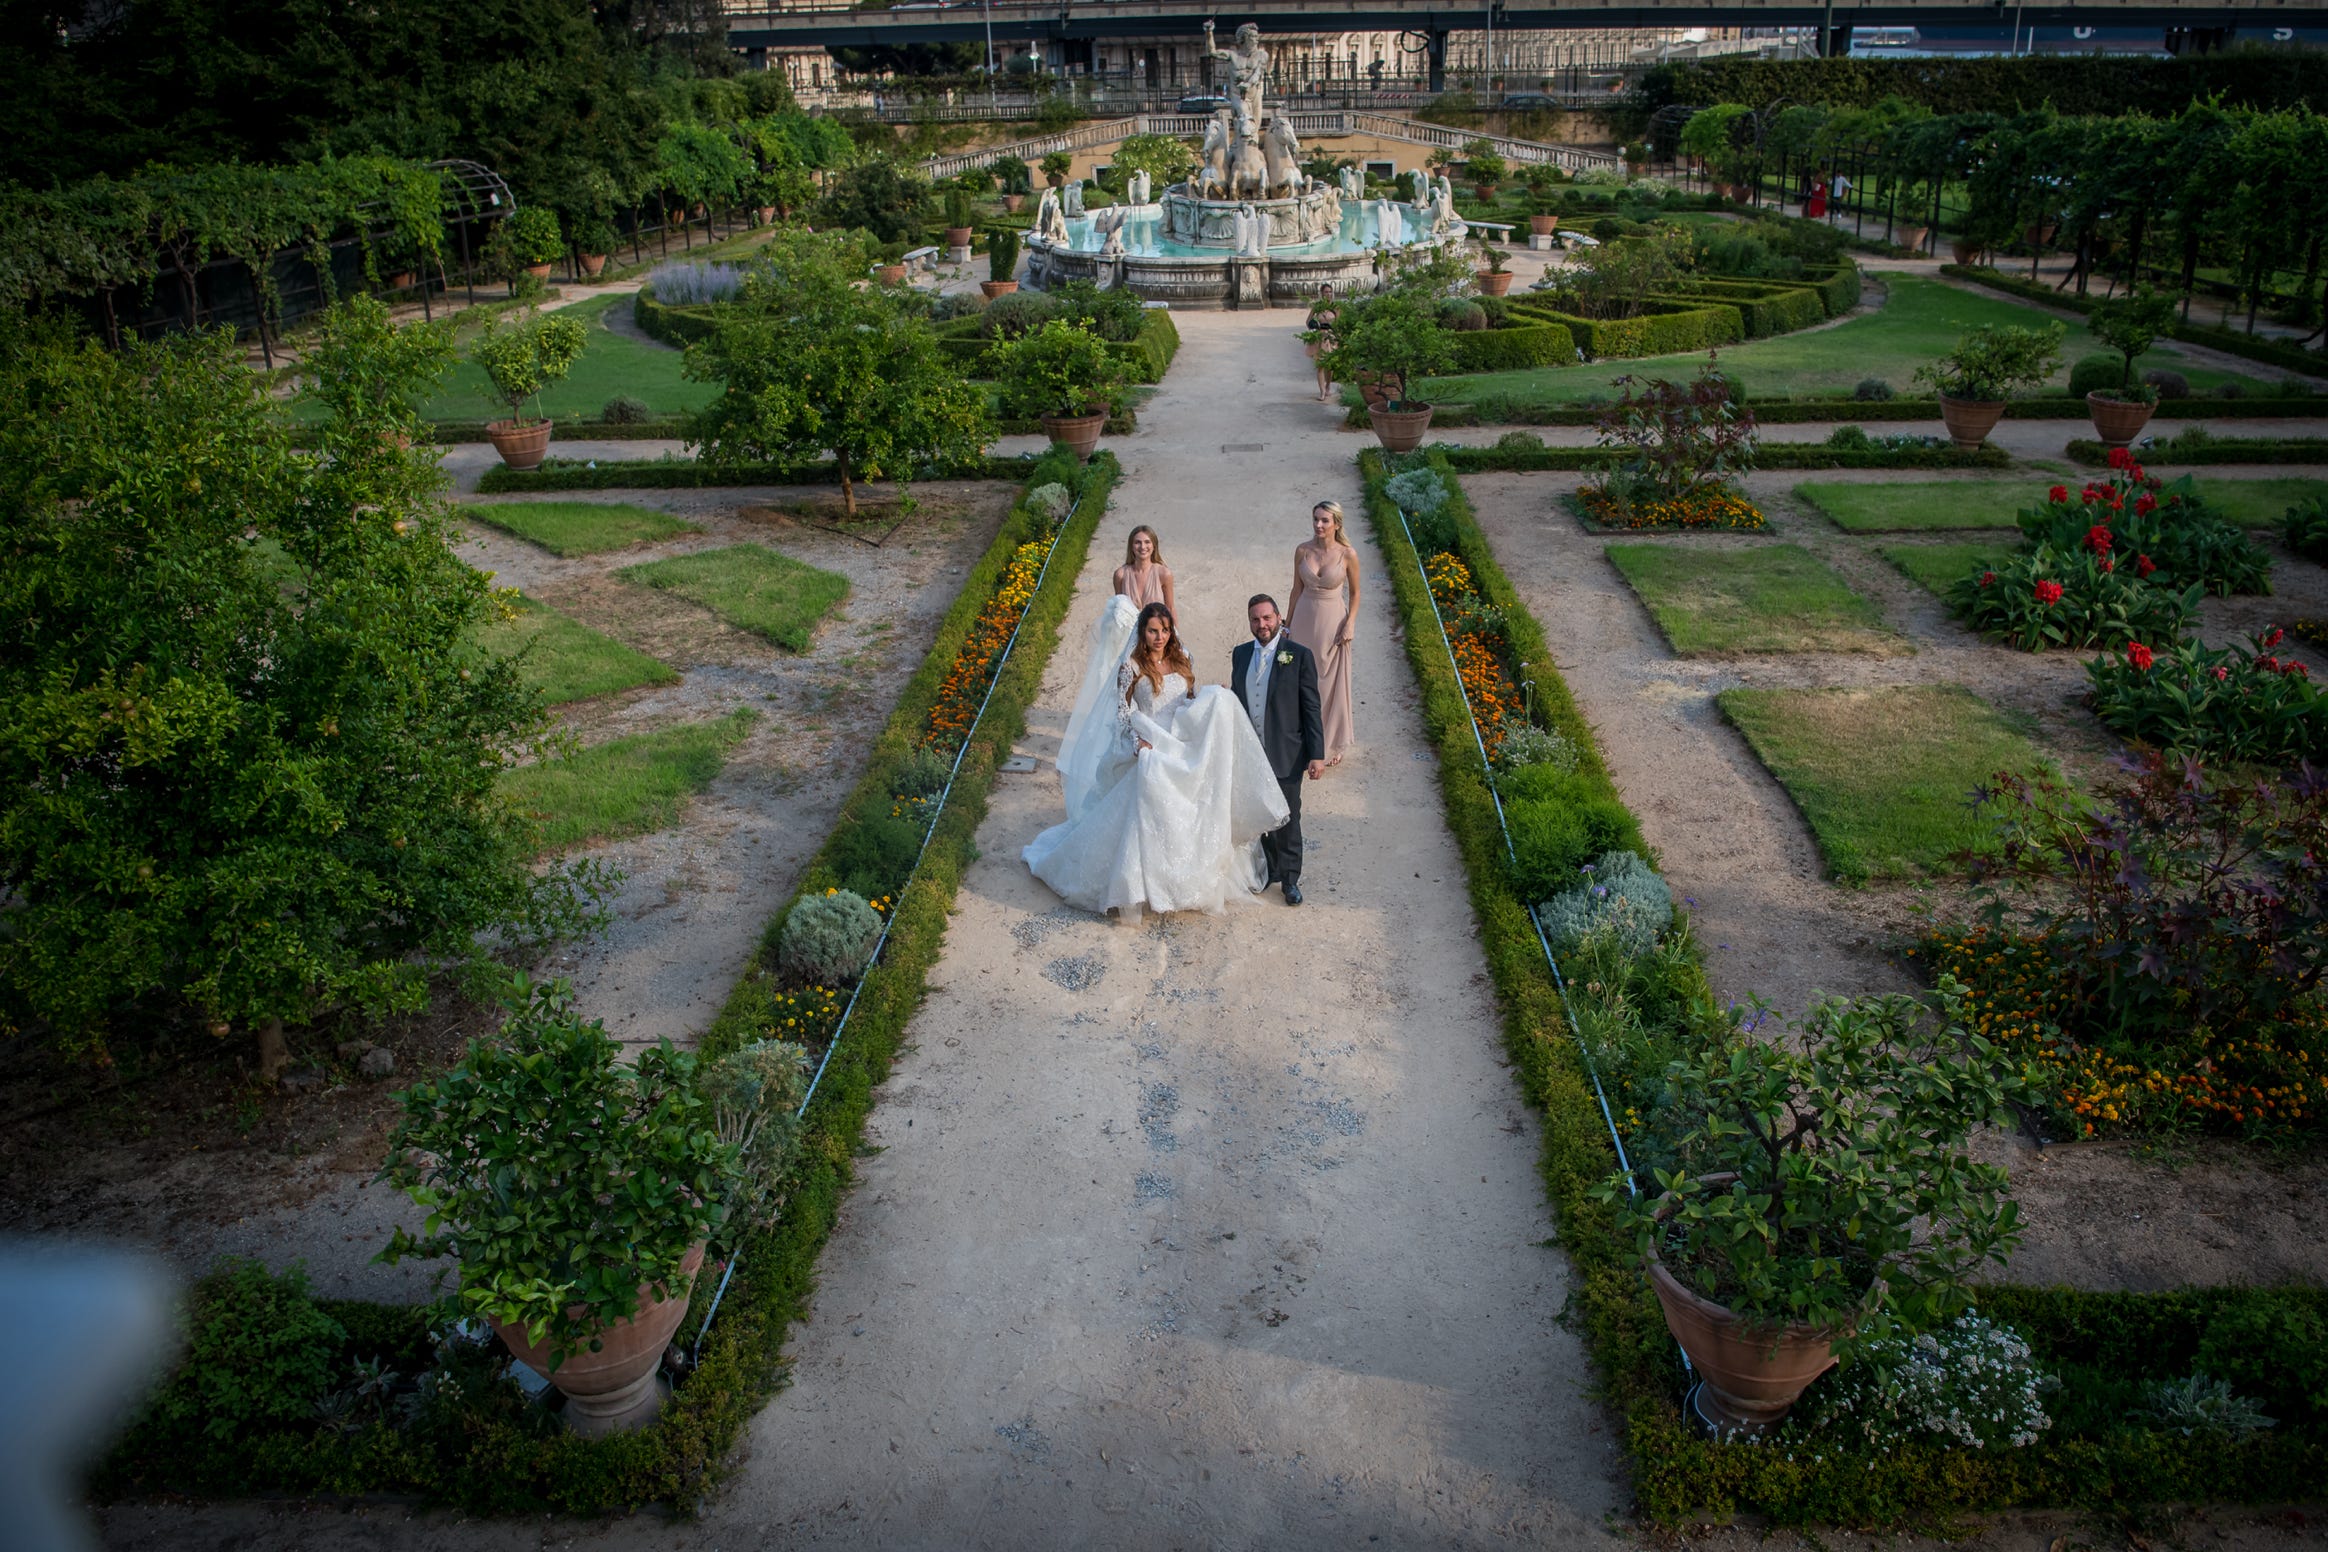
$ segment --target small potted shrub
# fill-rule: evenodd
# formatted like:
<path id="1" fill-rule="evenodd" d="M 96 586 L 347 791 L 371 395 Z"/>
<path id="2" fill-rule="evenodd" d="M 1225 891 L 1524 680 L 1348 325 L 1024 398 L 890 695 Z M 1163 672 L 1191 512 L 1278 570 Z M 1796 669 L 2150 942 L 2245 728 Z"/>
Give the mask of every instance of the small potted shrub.
<path id="1" fill-rule="evenodd" d="M 473 348 L 473 357 L 488 379 L 496 403 L 508 406 L 509 416 L 487 422 L 486 432 L 508 468 L 528 471 L 540 465 L 551 437 L 552 423 L 547 417 L 525 418 L 525 407 L 547 387 L 565 377 L 587 344 L 586 330 L 578 320 L 558 313 L 511 323 L 501 319 L 491 320 Z"/>
<path id="2" fill-rule="evenodd" d="M 602 275 L 609 256 L 618 239 L 610 223 L 602 217 L 593 217 L 577 226 L 575 238 L 581 275 L 586 279 L 596 279 Z"/>
<path id="3" fill-rule="evenodd" d="M 1002 201 L 1006 211 L 1014 213 L 1022 210 L 1032 187 L 1031 173 L 1024 160 L 1014 155 L 1003 155 L 990 164 L 988 170 L 1000 185 Z"/>
<path id="4" fill-rule="evenodd" d="M 594 1438 L 647 1425 L 661 1406 L 658 1361 L 685 1316 L 709 1238 L 724 1222 L 738 1149 L 720 1138 L 712 1105 L 694 1087 L 695 1058 L 663 1042 L 630 1060 L 601 1024 L 577 1017 L 566 982 L 535 983 L 519 975 L 504 996 L 511 1014 L 498 1039 L 472 1039 L 462 1060 L 442 1077 L 408 1090 L 378 1178 L 402 1189 L 429 1214 L 420 1238 L 399 1225 L 379 1260 L 448 1256 L 459 1264 L 459 1301 L 468 1314 L 488 1322 L 515 1356 L 546 1376 L 566 1397 L 565 1421 L 576 1434 Z"/>
<path id="5" fill-rule="evenodd" d="M 1531 235 L 1539 237 L 1549 236 L 1557 230 L 1560 204 L 1558 170 L 1549 163 L 1540 163 L 1530 167 L 1524 178 L 1529 200 L 1529 222 Z"/>
<path id="6" fill-rule="evenodd" d="M 1621 147 L 1621 157 L 1631 178 L 1638 179 L 1648 164 L 1650 157 L 1649 148 L 1643 142 L 1631 142 Z"/>
<path id="7" fill-rule="evenodd" d="M 2005 401 L 2014 388 L 2041 385 L 2059 364 L 2059 347 L 2065 331 L 2059 322 L 2040 328 L 1982 325 L 1964 333 L 1954 351 L 1915 373 L 1915 381 L 1932 386 L 1938 394 L 1943 422 L 1958 449 L 1976 450 L 2004 413 Z"/>
<path id="8" fill-rule="evenodd" d="M 547 279 L 555 262 L 565 250 L 556 214 L 544 206 L 525 206 L 516 211 L 507 223 L 508 240 L 513 263 L 538 279 Z"/>
<path id="9" fill-rule="evenodd" d="M 1076 321 L 1055 318 L 1021 337 L 996 346 L 991 355 L 994 375 L 1001 384 L 1001 412 L 1006 419 L 1036 419 L 1055 445 L 1072 452 L 1079 462 L 1087 460 L 1097 445 L 1109 416 L 1123 408 L 1128 374 L 1123 363 L 1097 334 Z"/>
<path id="10" fill-rule="evenodd" d="M 1465 175 L 1473 185 L 1478 200 L 1484 204 L 1493 203 L 1498 185 L 1508 174 L 1508 165 L 1502 155 L 1495 150 L 1491 142 L 1483 137 L 1472 140 L 1464 146 Z"/>
<path id="11" fill-rule="evenodd" d="M 967 189 L 957 186 L 947 191 L 944 201 L 945 221 L 944 241 L 946 247 L 958 253 L 967 252 L 973 240 L 973 211 L 971 194 Z"/>
<path id="12" fill-rule="evenodd" d="M 1429 428 L 1433 406 L 1410 397 L 1412 386 L 1426 377 L 1447 373 L 1456 361 L 1452 338 L 1418 299 L 1394 292 L 1364 303 L 1353 320 L 1346 307 L 1337 345 L 1323 360 L 1336 380 L 1357 380 L 1365 392 L 1369 374 L 1382 397 L 1379 404 L 1369 397 L 1369 421 L 1385 451 L 1398 453 L 1418 447 Z"/>
<path id="13" fill-rule="evenodd" d="M 1045 155 L 1040 159 L 1039 166 L 1051 188 L 1063 188 L 1073 165 L 1072 153 L 1064 151 L 1055 151 Z"/>
<path id="14" fill-rule="evenodd" d="M 1491 241 L 1481 244 L 1486 267 L 1475 272 L 1475 279 L 1482 295 L 1500 297 L 1507 294 L 1514 280 L 1512 273 L 1508 270 L 1504 251 Z"/>
<path id="15" fill-rule="evenodd" d="M 1970 1279 L 1987 1263 L 2003 1264 L 2022 1233 L 2005 1169 L 1970 1158 L 1966 1144 L 1976 1128 L 2013 1121 L 2007 1098 L 2020 1089 L 1992 1046 L 1961 1028 L 1963 986 L 1947 978 L 1940 987 L 1946 1019 L 1933 1021 L 1917 998 L 1902 994 L 1825 1001 L 1813 1009 L 1797 1040 L 1739 1039 L 1675 1063 L 1668 1073 L 1675 1107 L 1674 1169 L 1655 1171 L 1655 1190 L 1629 1198 L 1622 1174 L 1598 1188 L 1636 1242 L 1669 1327 L 1703 1382 L 1694 1404 L 1702 1421 L 1718 1432 L 1758 1432 L 1781 1420 L 1806 1387 L 1835 1363 L 1835 1347 L 1851 1338 L 1917 1334 L 1953 1316 L 1968 1303 Z"/>
<path id="16" fill-rule="evenodd" d="M 981 283 L 981 291 L 988 301 L 1017 291 L 1019 284 L 1015 277 L 1020 251 L 1020 241 L 1016 230 L 1004 227 L 994 227 L 988 233 L 989 278 Z"/>
<path id="17" fill-rule="evenodd" d="M 2172 323 L 2176 304 L 2170 296 L 2134 294 L 2098 305 L 2088 324 L 2095 337 L 2122 358 L 2122 370 L 2117 385 L 2088 392 L 2085 398 L 2098 438 L 2107 447 L 2126 447 L 2141 433 L 2154 413 L 2160 391 L 2137 377 L 2134 363 Z"/>
<path id="18" fill-rule="evenodd" d="M 879 251 L 879 262 L 876 267 L 876 279 L 882 286 L 901 286 L 906 280 L 907 266 L 903 261 L 909 245 L 903 240 L 881 244 Z"/>

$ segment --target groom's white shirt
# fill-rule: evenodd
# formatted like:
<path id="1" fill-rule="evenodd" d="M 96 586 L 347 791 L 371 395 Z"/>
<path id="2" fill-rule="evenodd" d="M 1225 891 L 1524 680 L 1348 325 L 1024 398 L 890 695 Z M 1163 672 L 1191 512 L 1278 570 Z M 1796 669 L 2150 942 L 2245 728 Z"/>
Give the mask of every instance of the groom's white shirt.
<path id="1" fill-rule="evenodd" d="M 1267 692 L 1277 652 L 1285 633 L 1283 627 L 1267 644 L 1256 643 L 1247 671 L 1245 705 L 1257 735 L 1263 732 L 1267 703 Z"/>

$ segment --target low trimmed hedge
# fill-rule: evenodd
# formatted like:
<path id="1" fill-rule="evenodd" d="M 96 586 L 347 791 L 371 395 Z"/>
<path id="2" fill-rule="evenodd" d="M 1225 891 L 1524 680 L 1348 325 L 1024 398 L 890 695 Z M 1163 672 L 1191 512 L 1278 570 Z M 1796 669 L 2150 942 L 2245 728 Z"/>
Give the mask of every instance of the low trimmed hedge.
<path id="1" fill-rule="evenodd" d="M 1823 270 L 1817 266 L 1806 266 L 1804 281 L 1818 291 L 1830 317 L 1840 317 L 1858 304 L 1863 295 L 1863 276 L 1856 263 L 1847 259 Z"/>
<path id="2" fill-rule="evenodd" d="M 1369 520 L 1385 560 L 1430 743 L 1435 747 L 1445 813 L 1465 864 L 1478 934 L 1504 1016 L 1505 1041 L 1524 1096 L 1544 1113 L 1539 1165 L 1574 1275 L 1570 1322 L 1592 1353 L 1606 1403 L 1621 1416 L 1634 1490 L 1648 1519 L 1674 1525 L 1754 1511 L 1780 1522 L 1850 1526 L 1947 1525 L 1963 1514 L 2043 1505 L 2120 1509 L 2153 1503 L 2278 1502 L 2328 1478 L 2328 1437 L 2318 1425 L 2283 1426 L 2243 1437 L 2192 1436 L 2142 1426 L 2116 1393 L 2134 1391 L 2142 1379 L 2187 1375 L 2205 1324 L 2218 1314 L 2286 1300 L 2328 1319 L 2328 1292 L 2229 1288 L 2143 1294 L 2003 1286 L 1978 1289 L 1978 1308 L 2027 1336 L 2039 1362 L 2088 1396 L 2089 1427 L 2059 1426 L 2025 1449 L 1971 1450 L 1904 1444 L 1884 1451 L 1836 1438 L 1811 1451 L 1708 1440 L 1681 1412 L 1687 1378 L 1632 1247 L 1594 1190 L 1616 1167 L 1608 1130 L 1524 903 L 1512 890 L 1495 809 L 1456 676 L 1447 659 L 1419 564 L 1381 487 L 1394 464 L 1371 449 L 1359 455 Z M 1450 499 L 1441 510 L 1477 591 L 1505 617 L 1512 654 L 1532 664 L 1535 722 L 1560 732 L 1577 750 L 1586 785 L 1622 803 L 1597 752 L 1597 741 L 1556 668 L 1539 626 L 1500 569 L 1441 448 L 1423 455 L 1449 476 Z"/>
<path id="3" fill-rule="evenodd" d="M 1029 488 L 1056 480 L 1081 493 L 1082 505 L 1058 539 L 1047 576 L 1025 613 L 1017 650 L 1002 671 L 916 875 L 895 901 L 887 949 L 864 979 L 844 1041 L 834 1049 L 803 1124 L 797 1171 L 781 1222 L 744 1240 L 716 1322 L 702 1330 L 710 1299 L 700 1295 L 677 1341 L 683 1346 L 701 1332 L 702 1358 L 651 1430 L 594 1441 L 568 1434 L 506 1384 L 481 1385 L 435 1401 L 408 1432 L 360 1412 L 343 1428 L 316 1421 L 214 1439 L 197 1426 L 173 1431 L 150 1419 L 131 1428 L 93 1475 L 92 1493 L 102 1499 L 173 1494 L 249 1496 L 253 1494 L 414 1495 L 484 1513 L 606 1515 L 661 1501 L 683 1506 L 701 1500 L 748 1423 L 783 1383 L 785 1334 L 807 1312 L 817 1258 L 835 1222 L 872 1103 L 924 995 L 996 772 L 1022 731 L 1120 467 L 1104 452 L 1082 467 L 1060 454 L 1021 469 Z M 965 580 L 918 671 L 902 692 L 830 836 L 804 872 L 801 890 L 823 889 L 854 828 L 888 818 L 897 774 L 915 750 L 950 670 L 1019 546 L 1042 533 L 1037 518 L 1018 503 Z M 427 1362 L 425 1309 L 334 1300 L 324 1306 L 350 1337 L 336 1359 L 375 1357 L 407 1374 Z M 755 1037 L 756 979 L 747 972 L 699 1044 L 705 1057 L 723 1054 Z M 771 956 L 784 912 L 770 921 L 754 966 Z"/>
<path id="4" fill-rule="evenodd" d="M 1844 397 L 1770 400 L 1747 398 L 1760 424 L 1940 421 L 1937 400 L 1908 398 L 1862 401 Z M 1602 410 L 1570 403 L 1534 402 L 1515 395 L 1497 395 L 1473 402 L 1439 403 L 1434 424 L 1446 426 L 1505 424 L 1528 426 L 1591 426 Z M 2223 416 L 2267 418 L 2307 418 L 2328 416 L 2328 398 L 2314 399 L 2183 400 L 2162 402 L 2154 419 L 2201 420 Z M 2006 419 L 2089 420 L 2085 401 L 2058 396 L 2039 396 L 2008 401 Z M 1366 424 L 1361 409 L 1352 412 L 1349 424 L 1362 430 Z"/>
<path id="5" fill-rule="evenodd" d="M 1570 329 L 1554 322 L 1524 322 L 1505 327 L 1452 333 L 1459 370 L 1465 373 L 1500 371 L 1569 364 L 1574 361 L 1576 345 Z"/>
<path id="6" fill-rule="evenodd" d="M 1969 452 L 1952 448 L 1878 449 L 1841 449 L 1815 443 L 1763 443 L 1756 448 L 1754 467 L 1765 470 L 1882 469 L 1998 469 L 2012 467 L 2011 455 L 1989 443 Z M 1627 456 L 1619 449 L 1595 447 L 1546 447 L 1539 450 L 1443 446 L 1450 467 L 1465 472 L 1597 471 L 1617 466 Z"/>
<path id="7" fill-rule="evenodd" d="M 633 314 L 639 329 L 651 338 L 678 348 L 707 339 L 717 330 L 717 318 L 710 306 L 679 306 L 663 304 L 654 299 L 651 287 L 643 287 L 634 295 Z"/>
<path id="8" fill-rule="evenodd" d="M 520 472 L 499 464 L 480 477 L 479 494 L 502 494 L 621 489 L 671 489 L 839 484 L 838 464 L 829 459 L 798 467 L 716 468 L 691 458 L 617 461 L 586 467 L 548 467 Z M 919 478 L 1023 481 L 1031 464 L 1023 458 L 991 456 L 953 468 L 929 470 Z"/>
<path id="9" fill-rule="evenodd" d="M 1515 303 L 1508 311 L 1528 322 L 1559 324 L 1567 328 L 1588 359 L 1613 359 L 1693 353 L 1744 340 L 1745 325 L 1738 307 L 1725 303 L 1703 304 L 1687 300 L 1651 301 L 1642 316 L 1616 320 L 1596 320 L 1562 313 L 1547 303 Z"/>
<path id="10" fill-rule="evenodd" d="M 2278 464 L 2328 465 L 2328 439 L 2228 439 L 2181 447 L 2161 445 L 2135 450 L 2144 464 L 2165 467 L 2205 465 Z M 2096 439 L 2071 439 L 2064 452 L 2073 461 L 2091 467 L 2107 467 L 2109 449 Z"/>
<path id="11" fill-rule="evenodd" d="M 2296 346 L 2227 328 L 2177 321 L 2167 331 L 2168 337 L 2180 342 L 2198 345 L 2312 377 L 2328 377 L 2328 353 L 2309 351 Z M 1939 267 L 1941 274 L 2023 299 L 2088 315 L 2100 304 L 2099 299 L 2058 291 L 2048 285 L 2007 275 L 1990 267 L 1947 263 Z"/>
<path id="12" fill-rule="evenodd" d="M 682 413 L 639 422 L 609 422 L 594 418 L 557 419 L 554 428 L 554 436 L 570 439 L 607 440 L 683 440 L 686 433 L 690 417 Z M 435 441 L 444 444 L 484 442 L 490 440 L 483 420 L 442 420 L 429 423 Z"/>
<path id="13" fill-rule="evenodd" d="M 1798 330 L 1827 320 L 1830 309 L 1815 286 L 1741 280 L 1701 280 L 1688 283 L 1673 299 L 1687 301 L 1693 298 L 1728 303 L 1739 308 L 1748 338 L 1763 338 Z"/>

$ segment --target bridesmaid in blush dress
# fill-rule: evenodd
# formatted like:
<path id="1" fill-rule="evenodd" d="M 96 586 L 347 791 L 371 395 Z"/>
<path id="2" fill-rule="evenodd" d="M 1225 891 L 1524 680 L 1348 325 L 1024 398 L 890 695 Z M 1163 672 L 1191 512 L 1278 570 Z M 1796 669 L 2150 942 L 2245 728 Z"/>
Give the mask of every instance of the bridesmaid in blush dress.
<path id="1" fill-rule="evenodd" d="M 1152 603 L 1162 603 L 1168 611 L 1175 608 L 1172 573 L 1162 561 L 1159 542 L 1154 529 L 1144 524 L 1135 527 L 1128 536 L 1125 563 L 1113 573 L 1114 592 L 1131 599 L 1135 606 L 1143 609 Z"/>
<path id="2" fill-rule="evenodd" d="M 1296 547 L 1294 579 L 1288 601 L 1289 630 L 1294 639 L 1312 652 L 1317 664 L 1327 766 L 1336 765 L 1355 742 L 1351 695 L 1353 626 L 1360 596 L 1359 556 L 1343 537 L 1343 511 L 1337 502 L 1323 500 L 1312 509 L 1313 539 Z"/>

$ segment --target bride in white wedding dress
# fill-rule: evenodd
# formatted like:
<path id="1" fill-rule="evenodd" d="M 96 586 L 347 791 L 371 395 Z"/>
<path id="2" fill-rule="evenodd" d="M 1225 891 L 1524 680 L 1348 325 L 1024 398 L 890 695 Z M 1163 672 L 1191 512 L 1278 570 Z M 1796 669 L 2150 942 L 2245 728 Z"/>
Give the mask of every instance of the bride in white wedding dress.
<path id="1" fill-rule="evenodd" d="M 1224 911 L 1230 896 L 1257 893 L 1265 875 L 1258 838 L 1286 822 L 1289 811 L 1248 714 L 1233 693 L 1219 686 L 1198 687 L 1169 610 L 1160 603 L 1135 612 L 1131 599 L 1116 594 L 1103 612 L 1078 701 L 1058 757 L 1068 820 L 1041 833 L 1022 853 L 1032 872 L 1069 903 L 1091 911 Z"/>

